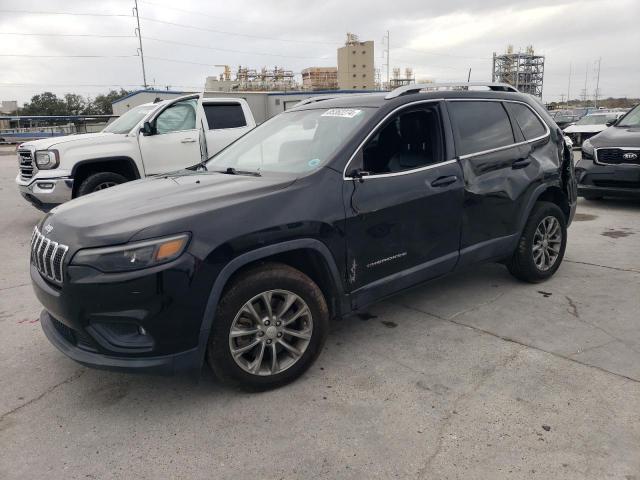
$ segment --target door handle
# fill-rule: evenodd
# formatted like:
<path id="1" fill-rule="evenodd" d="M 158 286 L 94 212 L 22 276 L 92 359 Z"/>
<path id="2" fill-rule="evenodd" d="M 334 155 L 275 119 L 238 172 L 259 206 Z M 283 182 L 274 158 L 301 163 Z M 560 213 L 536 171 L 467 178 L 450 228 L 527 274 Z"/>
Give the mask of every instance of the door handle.
<path id="1" fill-rule="evenodd" d="M 454 175 L 450 175 L 452 176 L 446 176 L 440 177 L 433 181 L 431 184 L 432 187 L 445 187 L 454 183 L 458 180 L 458 177 Z"/>
<path id="2" fill-rule="evenodd" d="M 512 169 L 519 169 L 524 168 L 529 165 L 531 161 L 529 157 L 525 157 L 513 161 L 512 164 Z"/>
<path id="3" fill-rule="evenodd" d="M 197 140 L 194 138 L 185 138 L 181 140 L 181 143 L 195 143 Z"/>

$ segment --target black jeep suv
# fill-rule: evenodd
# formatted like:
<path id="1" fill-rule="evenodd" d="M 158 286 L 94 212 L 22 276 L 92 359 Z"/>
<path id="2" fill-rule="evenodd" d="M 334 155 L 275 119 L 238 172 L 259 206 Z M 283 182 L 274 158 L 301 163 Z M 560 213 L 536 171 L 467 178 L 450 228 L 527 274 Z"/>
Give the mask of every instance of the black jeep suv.
<path id="1" fill-rule="evenodd" d="M 599 199 L 605 196 L 628 197 L 640 198 L 640 105 L 637 105 L 606 130 L 587 140 L 582 145 L 582 158 L 576 165 L 576 173 L 578 180 L 578 189 L 579 195 L 591 200 Z"/>
<path id="2" fill-rule="evenodd" d="M 330 327 L 329 319 L 343 316 L 408 287 L 484 261 L 504 262 L 515 277 L 533 283 L 552 277 L 562 261 L 577 194 L 571 155 L 561 132 L 536 100 L 497 83 L 482 91 L 464 88 L 444 90 L 418 85 L 403 87 L 390 93 L 354 95 L 308 102 L 270 119 L 197 168 L 133 182 L 76 199 L 56 208 L 34 229 L 31 247 L 31 275 L 37 296 L 45 308 L 41 316 L 42 327 L 49 340 L 66 355 L 83 364 L 100 368 L 153 372 L 200 371 L 205 358 L 219 379 L 254 389 L 265 389 L 288 383 L 308 369 L 321 350 Z"/>

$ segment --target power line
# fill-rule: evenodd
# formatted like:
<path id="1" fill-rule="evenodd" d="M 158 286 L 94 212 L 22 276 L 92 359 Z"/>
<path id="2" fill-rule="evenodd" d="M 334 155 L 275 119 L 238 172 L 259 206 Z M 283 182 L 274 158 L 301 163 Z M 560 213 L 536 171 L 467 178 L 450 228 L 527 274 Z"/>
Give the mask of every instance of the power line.
<path id="1" fill-rule="evenodd" d="M 17 14 L 25 14 L 48 15 L 60 15 L 79 16 L 102 17 L 125 17 L 129 18 L 132 16 L 129 14 L 113 14 L 91 13 L 67 12 L 36 11 L 26 10 L 6 10 L 2 9 L 0 13 Z"/>
<path id="2" fill-rule="evenodd" d="M 226 17 L 222 17 L 195 11 L 170 6 L 163 4 L 145 0 L 141 0 L 139 3 L 156 6 L 159 7 L 193 15 L 196 15 L 200 17 L 204 17 L 221 20 L 227 22 L 231 21 L 232 22 L 244 23 L 257 24 L 262 22 L 255 21 L 251 21 L 234 18 Z"/>
<path id="3" fill-rule="evenodd" d="M 417 53 L 434 56 L 465 59 L 482 60 L 493 60 L 488 57 L 477 57 L 467 56 L 455 55 L 444 53 L 439 53 L 421 50 L 416 49 L 407 47 L 394 47 L 394 49 L 398 49 L 402 50 L 411 51 Z"/>
<path id="4" fill-rule="evenodd" d="M 328 42 L 294 39 L 286 39 L 274 37 L 270 37 L 248 34 L 226 31 L 207 28 L 198 26 L 160 20 L 148 17 L 140 16 L 143 20 L 157 23 L 167 25 L 196 30 L 232 36 L 238 36 L 257 39 L 275 41 L 290 43 L 318 44 L 335 46 L 337 42 Z"/>
<path id="5" fill-rule="evenodd" d="M 42 55 L 20 54 L 0 54 L 0 57 L 8 57 L 31 58 L 137 58 L 139 55 Z"/>
<path id="6" fill-rule="evenodd" d="M 100 34 L 79 34 L 57 33 L 37 33 L 15 32 L 0 32 L 0 35 L 30 36 L 58 37 L 85 37 L 108 38 L 137 38 L 133 35 L 122 35 Z"/>
<path id="7" fill-rule="evenodd" d="M 270 53 L 227 49 L 198 44 L 194 44 L 168 40 L 145 36 L 143 36 L 144 39 L 159 42 L 178 45 L 211 50 L 228 52 L 235 53 L 269 56 L 288 58 L 313 59 L 327 59 L 323 57 L 300 56 L 294 55 L 286 55 Z"/>

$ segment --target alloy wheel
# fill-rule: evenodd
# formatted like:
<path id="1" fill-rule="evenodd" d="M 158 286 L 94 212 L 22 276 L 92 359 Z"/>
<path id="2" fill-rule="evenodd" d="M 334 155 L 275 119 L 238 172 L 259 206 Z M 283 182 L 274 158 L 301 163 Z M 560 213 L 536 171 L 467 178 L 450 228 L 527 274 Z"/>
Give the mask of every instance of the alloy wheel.
<path id="1" fill-rule="evenodd" d="M 118 183 L 111 181 L 106 181 L 108 182 L 103 182 L 97 185 L 94 189 L 94 191 L 98 191 L 115 186 Z"/>
<path id="2" fill-rule="evenodd" d="M 562 243 L 562 229 L 560 223 L 556 217 L 552 216 L 547 216 L 541 220 L 536 229 L 533 240 L 532 250 L 534 262 L 537 268 L 542 271 L 547 271 L 553 267 L 559 257 Z"/>
<path id="3" fill-rule="evenodd" d="M 237 365 L 250 374 L 264 376 L 274 375 L 280 373 L 294 365 L 303 355 L 309 345 L 313 331 L 313 321 L 311 311 L 303 299 L 290 291 L 282 290 L 270 290 L 257 295 L 245 303 L 235 317 L 229 333 L 229 347 L 232 356 Z"/>

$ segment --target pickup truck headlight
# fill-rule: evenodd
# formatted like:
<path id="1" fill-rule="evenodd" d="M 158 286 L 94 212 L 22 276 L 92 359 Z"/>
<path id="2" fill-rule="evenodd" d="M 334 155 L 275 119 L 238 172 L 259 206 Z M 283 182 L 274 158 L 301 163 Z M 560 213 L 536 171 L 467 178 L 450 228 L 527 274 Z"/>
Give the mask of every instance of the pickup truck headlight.
<path id="1" fill-rule="evenodd" d="M 36 164 L 39 169 L 52 169 L 56 168 L 59 164 L 59 152 L 56 150 L 45 150 L 41 151 L 35 151 L 35 158 Z"/>
<path id="2" fill-rule="evenodd" d="M 189 240 L 189 234 L 178 235 L 112 247 L 79 250 L 71 261 L 71 265 L 82 265 L 89 266 L 108 273 L 129 271 L 142 269 L 166 263 L 176 259 L 184 252 Z"/>
<path id="3" fill-rule="evenodd" d="M 589 139 L 586 139 L 582 144 L 581 150 L 582 152 L 582 158 L 585 159 L 593 160 L 594 158 L 594 148 Z"/>

